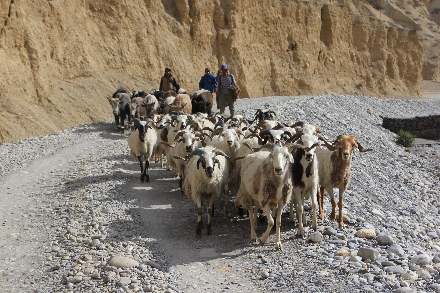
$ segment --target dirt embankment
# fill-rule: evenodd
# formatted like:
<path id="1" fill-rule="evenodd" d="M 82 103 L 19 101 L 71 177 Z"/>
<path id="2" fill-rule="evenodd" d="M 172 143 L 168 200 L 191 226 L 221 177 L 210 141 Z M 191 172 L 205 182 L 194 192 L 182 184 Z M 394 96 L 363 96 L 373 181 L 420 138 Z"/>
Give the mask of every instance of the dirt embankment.
<path id="1" fill-rule="evenodd" d="M 0 143 L 49 133 L 76 125 L 112 119 L 108 104 L 105 97 L 121 86 L 133 90 L 149 90 L 157 87 L 165 66 L 170 66 L 183 87 L 194 91 L 205 67 L 218 68 L 221 63 L 228 63 L 242 90 L 242 97 L 336 93 L 359 94 L 387 97 L 413 97 L 420 95 L 423 47 L 417 32 L 404 26 L 404 20 L 382 19 L 387 12 L 399 15 L 393 10 L 386 10 L 380 16 L 371 4 L 356 0 L 319 2 L 307 1 L 241 1 L 221 0 L 208 3 L 201 1 L 160 0 L 127 2 L 95 0 L 61 2 L 37 0 L 32 2 L 0 0 L 0 118 Z M 421 14 L 423 7 L 408 7 L 409 11 Z"/>

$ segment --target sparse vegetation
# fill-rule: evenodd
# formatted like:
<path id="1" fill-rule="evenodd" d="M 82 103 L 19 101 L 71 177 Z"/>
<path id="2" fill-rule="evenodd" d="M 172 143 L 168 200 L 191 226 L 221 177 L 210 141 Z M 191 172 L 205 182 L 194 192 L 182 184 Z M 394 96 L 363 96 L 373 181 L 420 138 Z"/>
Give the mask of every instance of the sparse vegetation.
<path id="1" fill-rule="evenodd" d="M 363 86 L 363 84 L 361 83 L 356 84 L 355 86 L 357 89 L 361 89 Z"/>
<path id="2" fill-rule="evenodd" d="M 398 144 L 406 148 L 412 147 L 413 146 L 415 137 L 409 132 L 408 131 L 400 130 L 397 135 L 395 141 Z"/>

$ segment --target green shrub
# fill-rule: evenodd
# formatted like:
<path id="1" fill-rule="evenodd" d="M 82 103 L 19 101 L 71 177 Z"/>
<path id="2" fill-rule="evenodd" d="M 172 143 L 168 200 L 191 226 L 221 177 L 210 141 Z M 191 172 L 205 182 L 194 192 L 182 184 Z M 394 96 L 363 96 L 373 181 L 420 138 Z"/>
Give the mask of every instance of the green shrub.
<path id="1" fill-rule="evenodd" d="M 409 148 L 407 147 L 412 147 L 414 143 L 414 137 L 410 132 L 402 130 L 400 130 L 396 137 L 396 143 L 404 147 Z"/>

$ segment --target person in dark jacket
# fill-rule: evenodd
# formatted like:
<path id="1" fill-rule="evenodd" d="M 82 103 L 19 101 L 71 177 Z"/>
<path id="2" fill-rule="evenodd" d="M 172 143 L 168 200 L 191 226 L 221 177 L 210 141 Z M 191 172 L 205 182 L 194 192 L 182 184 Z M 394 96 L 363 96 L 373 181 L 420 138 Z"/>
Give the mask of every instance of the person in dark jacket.
<path id="1" fill-rule="evenodd" d="M 172 75 L 171 70 L 171 68 L 167 67 L 165 68 L 165 72 L 160 81 L 159 91 L 165 91 L 173 90 L 177 93 L 180 88 L 180 86 L 176 78 Z"/>
<path id="2" fill-rule="evenodd" d="M 228 64 L 222 64 L 221 67 L 222 74 L 218 78 L 218 89 L 216 93 L 219 97 L 219 102 L 220 114 L 224 114 L 226 106 L 227 105 L 229 106 L 230 116 L 234 116 L 234 103 L 235 101 L 232 93 L 230 87 L 232 84 L 236 84 L 235 78 L 228 70 Z"/>
<path id="3" fill-rule="evenodd" d="M 211 72 L 210 68 L 205 68 L 205 73 L 201 78 L 199 82 L 199 89 L 204 89 L 210 91 L 212 94 L 217 88 L 217 81 L 215 77 L 211 74 Z"/>

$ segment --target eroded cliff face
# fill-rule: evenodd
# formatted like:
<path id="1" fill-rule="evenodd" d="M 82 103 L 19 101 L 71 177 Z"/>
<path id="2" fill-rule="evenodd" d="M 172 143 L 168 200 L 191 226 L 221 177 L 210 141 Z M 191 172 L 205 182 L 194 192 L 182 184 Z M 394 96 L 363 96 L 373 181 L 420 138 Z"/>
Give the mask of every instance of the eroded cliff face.
<path id="1" fill-rule="evenodd" d="M 251 0 L 234 1 L 168 0 L 123 1 L 117 0 L 48 0 L 0 0 L 0 142 L 49 133 L 79 124 L 112 119 L 110 107 L 105 97 L 121 86 L 135 90 L 149 90 L 157 87 L 165 66 L 171 66 L 183 88 L 195 90 L 205 67 L 210 66 L 215 71 L 223 63 L 228 63 L 242 90 L 242 97 L 259 97 L 263 96 L 336 93 L 357 93 L 388 97 L 418 95 L 421 76 L 423 51 L 415 31 L 390 27 L 376 18 L 353 13 L 349 5 L 332 2 L 270 0 L 255 1 Z"/>

